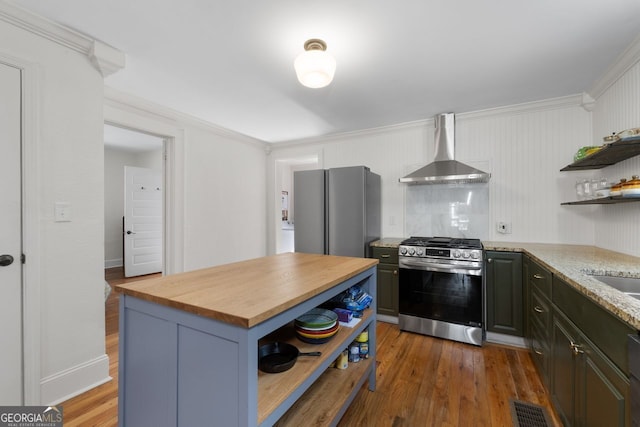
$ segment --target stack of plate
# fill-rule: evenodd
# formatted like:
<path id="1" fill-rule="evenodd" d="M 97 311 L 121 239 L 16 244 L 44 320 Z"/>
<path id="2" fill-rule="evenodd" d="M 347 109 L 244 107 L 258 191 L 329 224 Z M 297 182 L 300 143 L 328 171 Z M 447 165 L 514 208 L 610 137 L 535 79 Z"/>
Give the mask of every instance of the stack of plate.
<path id="1" fill-rule="evenodd" d="M 311 310 L 295 319 L 295 331 L 298 338 L 304 342 L 314 344 L 319 344 L 327 342 L 337 333 L 339 328 L 338 315 L 332 311 L 320 308 L 315 308 Z"/>

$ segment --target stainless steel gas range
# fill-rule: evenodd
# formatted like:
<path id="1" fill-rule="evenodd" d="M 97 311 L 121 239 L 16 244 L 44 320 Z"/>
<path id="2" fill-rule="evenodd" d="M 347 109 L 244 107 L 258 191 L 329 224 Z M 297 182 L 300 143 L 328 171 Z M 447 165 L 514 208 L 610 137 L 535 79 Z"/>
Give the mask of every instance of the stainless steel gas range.
<path id="1" fill-rule="evenodd" d="M 399 325 L 400 329 L 482 346 L 482 300 L 482 282 L 483 248 L 479 239 L 462 239 L 443 237 L 412 237 L 401 242 L 399 249 Z"/>

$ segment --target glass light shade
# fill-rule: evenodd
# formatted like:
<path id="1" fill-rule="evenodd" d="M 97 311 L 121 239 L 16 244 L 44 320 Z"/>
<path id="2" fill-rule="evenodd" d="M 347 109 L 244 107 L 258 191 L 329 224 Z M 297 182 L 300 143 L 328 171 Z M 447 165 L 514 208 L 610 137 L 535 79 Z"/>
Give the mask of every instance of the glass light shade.
<path id="1" fill-rule="evenodd" d="M 301 84 L 310 88 L 320 88 L 330 84 L 334 76 L 336 65 L 335 59 L 325 51 L 321 50 L 308 50 L 301 53 L 296 59 L 294 63 L 294 67 L 296 71 L 297 77 Z"/>

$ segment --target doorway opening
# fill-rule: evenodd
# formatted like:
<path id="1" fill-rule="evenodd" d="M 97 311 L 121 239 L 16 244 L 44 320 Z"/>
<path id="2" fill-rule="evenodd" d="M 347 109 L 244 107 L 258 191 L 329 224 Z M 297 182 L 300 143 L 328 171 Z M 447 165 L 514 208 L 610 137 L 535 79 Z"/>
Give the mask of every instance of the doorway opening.
<path id="1" fill-rule="evenodd" d="M 105 123 L 104 129 L 105 189 L 105 212 L 104 216 L 105 244 L 105 269 L 114 268 L 124 268 L 124 276 L 129 277 L 164 272 L 165 222 L 165 198 L 164 194 L 166 149 L 165 138 L 131 129 Z"/>
<path id="2" fill-rule="evenodd" d="M 314 155 L 302 156 L 293 158 L 276 160 L 276 166 L 275 170 L 276 180 L 276 184 L 275 189 L 278 200 L 276 204 L 277 211 L 276 216 L 277 220 L 275 226 L 276 253 L 294 252 L 295 214 L 293 207 L 293 202 L 295 197 L 293 185 L 293 175 L 295 171 L 318 169 L 320 165 L 319 155 L 315 154 Z"/>

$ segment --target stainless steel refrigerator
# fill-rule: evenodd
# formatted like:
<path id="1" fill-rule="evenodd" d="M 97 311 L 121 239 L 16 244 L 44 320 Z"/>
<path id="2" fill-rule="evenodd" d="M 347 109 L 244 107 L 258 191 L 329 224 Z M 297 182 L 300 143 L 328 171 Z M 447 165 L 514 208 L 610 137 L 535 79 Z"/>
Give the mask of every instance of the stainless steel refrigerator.
<path id="1" fill-rule="evenodd" d="M 369 243 L 380 238 L 381 216 L 380 176 L 371 172 L 369 168 L 362 166 L 347 167 L 294 172 L 293 198 L 294 242 L 296 252 L 315 253 L 359 257 L 368 257 L 370 253 Z"/>

